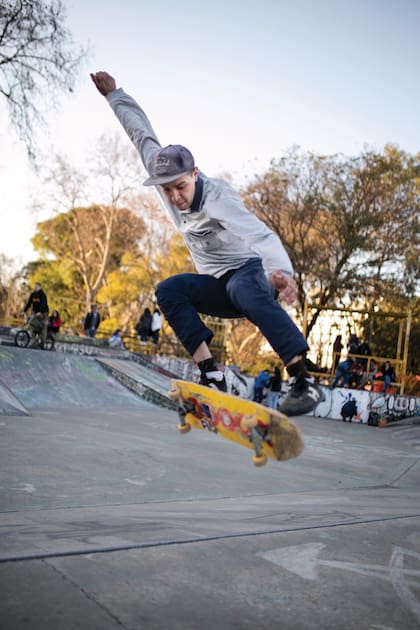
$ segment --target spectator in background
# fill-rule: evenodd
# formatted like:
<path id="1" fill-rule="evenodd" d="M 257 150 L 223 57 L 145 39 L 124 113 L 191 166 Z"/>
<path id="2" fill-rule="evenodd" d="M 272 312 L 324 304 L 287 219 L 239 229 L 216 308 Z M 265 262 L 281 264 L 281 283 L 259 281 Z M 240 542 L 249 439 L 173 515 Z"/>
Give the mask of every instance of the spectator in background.
<path id="1" fill-rule="evenodd" d="M 354 363 L 353 370 L 350 375 L 348 383 L 351 388 L 359 389 L 363 389 L 363 382 L 365 379 L 365 371 L 362 364 L 358 361 Z"/>
<path id="2" fill-rule="evenodd" d="M 267 406 L 273 409 L 277 409 L 279 397 L 280 397 L 282 380 L 281 373 L 279 367 L 275 366 L 273 375 L 270 382 L 269 387 L 269 391 L 267 401 Z"/>
<path id="3" fill-rule="evenodd" d="M 389 361 L 386 361 L 383 365 L 381 369 L 382 375 L 384 382 L 383 392 L 386 392 L 391 383 L 395 381 L 396 380 L 395 373 L 393 366 L 391 365 Z"/>
<path id="4" fill-rule="evenodd" d="M 358 349 L 360 345 L 360 342 L 356 334 L 351 334 L 347 345 L 348 353 L 351 354 L 356 354 L 358 353 Z"/>
<path id="5" fill-rule="evenodd" d="M 371 356 L 371 352 L 369 344 L 365 341 L 361 343 L 360 343 L 357 349 L 357 354 L 359 355 L 363 355 L 364 358 L 358 357 L 359 364 L 360 363 L 363 367 L 365 371 L 367 368 L 368 361 L 367 357 Z"/>
<path id="6" fill-rule="evenodd" d="M 370 361 L 369 370 L 367 374 L 366 372 L 366 381 L 363 385 L 369 385 L 371 390 L 373 389 L 375 377 L 376 374 L 378 369 L 377 363 L 373 359 Z"/>
<path id="7" fill-rule="evenodd" d="M 332 389 L 338 386 L 341 387 L 345 387 L 348 383 L 351 376 L 353 372 L 355 364 L 353 359 L 349 356 L 347 359 L 339 364 L 337 368 L 335 378 L 333 383 L 331 387 Z"/>
<path id="8" fill-rule="evenodd" d="M 333 344 L 333 358 L 332 373 L 335 374 L 337 368 L 340 361 L 341 353 L 341 352 L 343 348 L 342 339 L 342 335 L 340 334 L 338 335 L 337 335 L 335 340 Z"/>
<path id="9" fill-rule="evenodd" d="M 150 309 L 146 307 L 143 312 L 139 319 L 138 323 L 136 324 L 135 328 L 139 337 L 142 342 L 147 342 L 148 338 L 151 336 L 152 332 L 151 328 L 152 324 L 152 315 Z"/>
<path id="10" fill-rule="evenodd" d="M 256 402 L 261 403 L 263 399 L 263 395 L 264 387 L 267 387 L 271 379 L 270 373 L 268 369 L 260 371 L 260 372 L 255 380 L 254 385 L 254 395 L 253 400 Z"/>
<path id="11" fill-rule="evenodd" d="M 162 326 L 162 318 L 159 309 L 155 308 L 152 318 L 151 327 L 151 332 L 154 345 L 158 345 L 159 340 L 159 336 L 160 330 Z"/>
<path id="12" fill-rule="evenodd" d="M 34 286 L 34 290 L 30 295 L 28 300 L 24 308 L 24 314 L 32 307 L 32 314 L 37 317 L 41 325 L 40 335 L 42 348 L 45 343 L 47 335 L 48 321 L 48 314 L 49 310 L 47 297 L 45 293 L 42 289 L 41 284 L 37 282 Z"/>
<path id="13" fill-rule="evenodd" d="M 108 341 L 109 346 L 115 348 L 124 348 L 123 339 L 122 341 L 121 333 L 121 329 L 117 329 L 110 337 Z"/>
<path id="14" fill-rule="evenodd" d="M 99 312 L 97 306 L 93 305 L 90 312 L 86 316 L 84 322 L 84 327 L 85 335 L 94 338 L 96 335 L 97 329 L 101 321 Z"/>
<path id="15" fill-rule="evenodd" d="M 48 332 L 54 335 L 58 334 L 59 333 L 62 322 L 58 311 L 54 309 L 49 319 L 48 328 Z"/>

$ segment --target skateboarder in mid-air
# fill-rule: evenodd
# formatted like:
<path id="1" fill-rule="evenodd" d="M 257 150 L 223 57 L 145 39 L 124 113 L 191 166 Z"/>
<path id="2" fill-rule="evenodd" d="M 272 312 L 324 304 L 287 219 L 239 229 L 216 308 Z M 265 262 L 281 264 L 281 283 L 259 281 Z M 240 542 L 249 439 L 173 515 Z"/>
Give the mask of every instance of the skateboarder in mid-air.
<path id="1" fill-rule="evenodd" d="M 190 151 L 181 145 L 170 145 L 162 148 L 146 115 L 134 99 L 116 86 L 115 79 L 105 72 L 99 72 L 90 75 L 98 90 L 106 99 L 138 151 L 149 176 L 144 182 L 144 186 L 155 186 L 173 222 L 182 235 L 199 274 L 186 273 L 173 276 L 158 284 L 156 294 L 160 309 L 180 340 L 198 365 L 201 373 L 200 383 L 226 392 L 225 376 L 218 368 L 208 346 L 214 334 L 201 320 L 199 313 L 225 318 L 246 317 L 257 326 L 284 363 L 291 378 L 291 388 L 278 409 L 287 415 L 298 415 L 310 412 L 321 400 L 321 392 L 304 367 L 302 356 L 308 349 L 306 340 L 277 300 L 278 295 L 289 304 L 294 302 L 296 295 L 291 262 L 280 239 L 261 221 L 245 207 L 238 193 L 226 181 L 206 177 L 198 168 Z"/>

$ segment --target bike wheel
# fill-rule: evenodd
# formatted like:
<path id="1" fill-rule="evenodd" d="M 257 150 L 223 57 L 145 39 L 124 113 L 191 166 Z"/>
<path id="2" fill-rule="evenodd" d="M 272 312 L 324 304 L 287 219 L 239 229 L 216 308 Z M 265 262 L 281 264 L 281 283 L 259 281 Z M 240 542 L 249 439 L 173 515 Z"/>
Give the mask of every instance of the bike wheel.
<path id="1" fill-rule="evenodd" d="M 55 340 L 53 336 L 48 334 L 46 340 L 44 347 L 45 350 L 53 350 L 54 346 Z"/>
<path id="2" fill-rule="evenodd" d="M 28 331 L 23 329 L 21 330 L 20 330 L 16 333 L 14 341 L 16 346 L 21 347 L 23 348 L 28 346 L 30 341 L 30 335 Z"/>

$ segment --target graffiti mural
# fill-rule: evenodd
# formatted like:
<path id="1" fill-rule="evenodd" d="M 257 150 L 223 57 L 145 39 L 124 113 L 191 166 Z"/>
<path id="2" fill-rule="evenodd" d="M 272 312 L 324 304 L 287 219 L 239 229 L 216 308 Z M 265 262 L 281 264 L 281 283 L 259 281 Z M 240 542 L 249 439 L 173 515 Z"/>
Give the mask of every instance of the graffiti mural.
<path id="1" fill-rule="evenodd" d="M 385 394 L 360 390 L 341 388 L 331 389 L 322 385 L 323 399 L 312 413 L 313 416 L 335 419 L 340 419 L 344 421 L 366 423 L 373 426 L 384 426 L 389 423 L 411 417 L 420 416 L 420 399 L 413 396 L 406 396 L 394 394 Z"/>
<path id="2" fill-rule="evenodd" d="M 359 390 L 340 388 L 331 389 L 322 385 L 323 399 L 318 405 L 312 414 L 318 417 L 323 417 L 335 419 L 341 419 L 344 421 L 352 422 L 367 423 L 369 414 L 368 408 L 369 400 L 369 392 L 363 390 Z"/>
<path id="3" fill-rule="evenodd" d="M 375 426 L 385 426 L 386 424 L 407 418 L 420 415 L 420 399 L 413 396 L 406 396 L 391 394 L 380 394 L 372 392 L 369 407 L 368 424 Z"/>

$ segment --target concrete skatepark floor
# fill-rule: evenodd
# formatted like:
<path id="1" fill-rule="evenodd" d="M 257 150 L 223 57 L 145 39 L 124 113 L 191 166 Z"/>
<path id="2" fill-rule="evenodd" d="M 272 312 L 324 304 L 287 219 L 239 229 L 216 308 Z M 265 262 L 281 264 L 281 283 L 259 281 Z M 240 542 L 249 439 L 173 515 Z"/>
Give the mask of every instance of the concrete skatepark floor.
<path id="1" fill-rule="evenodd" d="M 55 629 L 226 628 L 327 628 L 414 629 L 420 626 L 420 426 L 377 428 L 310 417 L 296 418 L 305 438 L 305 450 L 297 460 L 253 468 L 249 451 L 207 433 L 194 431 L 186 436 L 178 435 L 176 413 L 146 403 L 107 376 L 90 358 L 51 356 L 55 373 L 62 381 L 55 397 L 37 395 L 44 387 L 54 392 L 51 365 L 35 385 L 30 375 L 37 350 L 28 358 L 8 350 L 0 360 L 0 378 L 30 415 L 0 415 L 0 588 L 0 629 Z M 12 370 L 21 375 L 13 388 Z"/>

